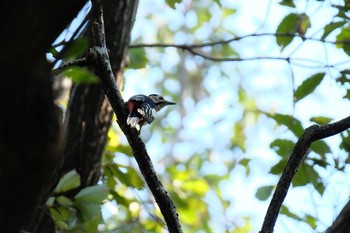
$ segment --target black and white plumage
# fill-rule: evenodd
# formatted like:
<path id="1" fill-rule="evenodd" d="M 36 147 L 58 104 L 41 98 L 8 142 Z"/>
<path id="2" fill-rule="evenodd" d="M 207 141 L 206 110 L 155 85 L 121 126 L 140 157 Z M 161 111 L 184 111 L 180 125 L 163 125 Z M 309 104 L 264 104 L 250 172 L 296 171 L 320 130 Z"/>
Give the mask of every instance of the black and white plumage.
<path id="1" fill-rule="evenodd" d="M 166 100 L 161 96 L 156 94 L 152 94 L 148 96 L 140 94 L 131 97 L 126 103 L 129 113 L 127 120 L 127 125 L 138 130 L 145 124 L 151 124 L 153 121 L 157 112 L 164 107 L 168 105 L 172 105 L 177 104 Z"/>

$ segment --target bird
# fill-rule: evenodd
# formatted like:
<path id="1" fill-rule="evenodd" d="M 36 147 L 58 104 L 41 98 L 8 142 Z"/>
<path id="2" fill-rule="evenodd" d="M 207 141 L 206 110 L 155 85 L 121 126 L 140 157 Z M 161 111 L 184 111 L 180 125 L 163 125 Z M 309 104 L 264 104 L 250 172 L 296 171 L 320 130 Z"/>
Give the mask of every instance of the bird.
<path id="1" fill-rule="evenodd" d="M 147 95 L 139 94 L 133 96 L 126 102 L 126 106 L 129 112 L 127 119 L 127 125 L 130 125 L 131 128 L 136 128 L 140 132 L 142 126 L 146 124 L 151 124 L 155 117 L 156 113 L 164 107 L 170 105 L 175 105 L 176 103 L 166 100 L 165 100 L 163 96 L 157 94 L 153 94 Z"/>

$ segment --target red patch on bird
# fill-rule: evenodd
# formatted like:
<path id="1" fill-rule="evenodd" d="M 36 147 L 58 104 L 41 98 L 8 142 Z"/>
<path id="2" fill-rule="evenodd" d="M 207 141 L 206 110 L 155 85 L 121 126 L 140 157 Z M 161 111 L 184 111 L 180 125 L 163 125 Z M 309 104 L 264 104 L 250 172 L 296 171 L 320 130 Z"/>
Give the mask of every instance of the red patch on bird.
<path id="1" fill-rule="evenodd" d="M 127 106 L 127 107 L 130 113 L 132 111 L 136 103 L 137 102 L 132 101 L 128 101 Z"/>

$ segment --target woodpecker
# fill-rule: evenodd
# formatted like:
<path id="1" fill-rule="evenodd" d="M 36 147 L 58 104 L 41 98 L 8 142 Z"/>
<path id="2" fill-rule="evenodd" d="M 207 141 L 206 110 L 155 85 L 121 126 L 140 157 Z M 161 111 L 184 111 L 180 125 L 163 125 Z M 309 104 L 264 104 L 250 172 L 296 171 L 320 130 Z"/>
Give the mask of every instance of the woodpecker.
<path id="1" fill-rule="evenodd" d="M 148 96 L 140 94 L 131 97 L 126 103 L 127 108 L 129 112 L 127 119 L 127 125 L 130 125 L 131 128 L 135 128 L 139 131 L 144 124 L 150 124 L 153 122 L 156 112 L 157 112 L 164 107 L 170 105 L 175 105 L 176 103 L 165 100 L 162 96 L 156 94 L 152 94 Z"/>

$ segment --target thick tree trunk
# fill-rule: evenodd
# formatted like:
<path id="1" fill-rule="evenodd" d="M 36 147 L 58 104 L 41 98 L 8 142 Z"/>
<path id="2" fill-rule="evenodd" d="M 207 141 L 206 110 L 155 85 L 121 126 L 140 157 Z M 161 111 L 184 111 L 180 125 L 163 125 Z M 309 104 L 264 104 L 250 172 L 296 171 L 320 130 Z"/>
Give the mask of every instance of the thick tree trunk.
<path id="1" fill-rule="evenodd" d="M 107 133 L 111 123 L 113 112 L 108 101 L 105 98 L 104 94 L 100 85 L 92 84 L 94 85 L 74 85 L 72 88 L 68 107 L 66 111 L 65 122 L 64 138 L 61 155 L 57 163 L 55 173 L 41 198 L 41 206 L 33 217 L 30 226 L 27 230 L 31 232 L 53 232 L 53 224 L 50 217 L 45 209 L 44 204 L 60 178 L 65 173 L 73 169 L 77 170 L 81 178 L 81 186 L 66 195 L 72 196 L 83 188 L 97 183 L 100 177 L 101 170 L 100 163 L 101 158 L 107 139 Z M 103 2 L 103 7 L 107 9 L 104 14 L 106 23 L 110 26 L 106 28 L 107 40 L 110 45 L 110 53 L 113 54 L 113 70 L 120 79 L 123 66 L 122 62 L 130 39 L 130 34 L 137 8 L 137 1 L 119 1 L 109 0 Z M 85 35 L 89 37 L 91 28 L 87 28 Z M 118 80 L 118 83 L 123 83 L 123 80 Z"/>
<path id="2" fill-rule="evenodd" d="M 0 17 L 3 26 L 0 29 L 2 46 L 0 52 L 0 65 L 2 73 L 0 88 L 1 108 L 0 121 L 0 184 L 2 189 L 0 193 L 0 232 L 18 232 L 31 222 L 31 228 L 43 232 L 54 232 L 49 217 L 44 221 L 38 221 L 36 213 L 44 213 L 44 201 L 60 176 L 54 176 L 53 180 L 49 180 L 54 169 L 59 163 L 59 155 L 63 155 L 68 160 L 60 161 L 64 166 L 57 170 L 57 174 L 62 174 L 71 168 L 75 168 L 81 172 L 83 186 L 88 186 L 97 182 L 100 174 L 99 162 L 106 142 L 106 136 L 111 120 L 112 114 L 99 85 L 77 86 L 79 90 L 71 101 L 69 124 L 70 128 L 65 132 L 66 145 L 61 146 L 61 132 L 62 126 L 59 121 L 59 112 L 54 103 L 53 99 L 50 69 L 45 55 L 51 44 L 76 15 L 86 2 L 82 0 L 58 1 L 39 0 L 35 1 L 12 2 L 6 1 L 1 2 L 2 13 Z M 117 1 L 109 0 L 102 3 L 108 4 L 108 8 L 105 12 L 107 29 L 107 38 L 110 49 L 114 72 L 119 73 L 125 50 L 129 42 L 130 33 L 137 7 L 137 1 Z M 74 147 L 74 151 L 61 153 L 61 148 Z M 84 104 L 84 109 L 78 104 Z M 72 134 L 66 135 L 67 131 Z"/>
<path id="3" fill-rule="evenodd" d="M 0 197 L 0 232 L 17 232 L 24 228 L 38 203 L 39 195 L 51 172 L 57 158 L 60 138 L 58 115 L 53 101 L 49 67 L 46 61 L 45 54 L 53 41 L 76 15 L 85 3 L 85 0 L 59 1 L 37 0 L 39 1 L 2 1 L 0 20 L 2 24 L 0 30 L 2 46 L 0 52 L 1 79 L 0 90 L 1 108 L 0 121 L 0 184 L 1 188 Z"/>

